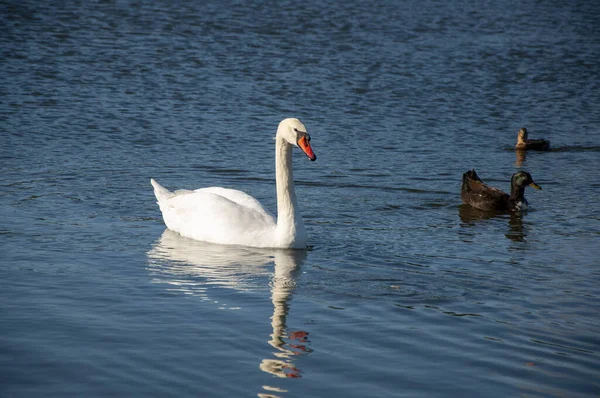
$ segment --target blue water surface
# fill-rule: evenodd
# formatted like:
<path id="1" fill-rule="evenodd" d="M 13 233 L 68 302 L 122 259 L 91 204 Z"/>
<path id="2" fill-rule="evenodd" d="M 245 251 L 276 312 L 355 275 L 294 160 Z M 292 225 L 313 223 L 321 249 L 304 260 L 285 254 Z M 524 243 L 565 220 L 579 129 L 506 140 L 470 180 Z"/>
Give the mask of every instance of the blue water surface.
<path id="1" fill-rule="evenodd" d="M 126 396 L 263 397 L 592 397 L 600 395 L 600 73 L 600 2 L 525 1 L 469 2 L 414 1 L 373 3 L 357 1 L 108 1 L 85 2 L 7 1 L 0 8 L 0 397 Z M 299 150 L 293 155 L 296 193 L 309 236 L 310 249 L 295 251 L 225 247 L 193 241 L 166 230 L 149 182 L 152 177 L 171 190 L 218 186 L 244 190 L 275 212 L 274 137 L 279 120 L 296 116 L 307 126 L 318 161 L 310 163 Z M 481 215 L 460 204 L 461 174 L 473 167 L 488 184 L 508 191 L 511 174 L 527 169 L 544 191 L 525 191 L 531 207 L 522 214 Z M 527 127 L 532 138 L 550 138 L 553 151 L 518 154 L 512 149 L 519 127 Z"/>

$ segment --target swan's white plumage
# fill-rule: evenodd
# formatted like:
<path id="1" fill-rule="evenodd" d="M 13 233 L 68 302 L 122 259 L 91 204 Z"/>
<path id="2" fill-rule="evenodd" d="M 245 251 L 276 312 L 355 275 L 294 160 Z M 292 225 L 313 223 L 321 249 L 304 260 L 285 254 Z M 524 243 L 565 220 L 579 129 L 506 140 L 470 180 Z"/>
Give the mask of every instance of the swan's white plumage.
<path id="1" fill-rule="evenodd" d="M 307 237 L 301 216 L 296 210 L 297 206 L 293 183 L 291 164 L 291 147 L 306 135 L 305 126 L 296 119 L 286 119 L 280 123 L 276 138 L 276 180 L 277 184 L 278 220 L 263 207 L 258 200 L 241 191 L 217 187 L 202 188 L 193 191 L 187 190 L 170 191 L 151 179 L 157 201 L 167 228 L 193 239 L 220 244 L 231 244 L 257 247 L 306 248 Z M 306 139 L 304 145 L 309 147 L 307 154 L 312 160 L 316 159 Z"/>

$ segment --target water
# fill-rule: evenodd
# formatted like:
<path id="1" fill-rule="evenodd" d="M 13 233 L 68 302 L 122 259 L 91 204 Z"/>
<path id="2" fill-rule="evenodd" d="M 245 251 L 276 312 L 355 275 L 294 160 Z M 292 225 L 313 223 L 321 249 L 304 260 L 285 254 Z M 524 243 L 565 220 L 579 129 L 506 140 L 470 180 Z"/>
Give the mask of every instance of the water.
<path id="1" fill-rule="evenodd" d="M 101 2 L 54 5 L 50 2 L 8 2 L 1 7 L 0 192 L 0 396 L 275 396 L 279 397 L 450 396 L 598 396 L 600 392 L 599 298 L 600 88 L 600 8 L 596 2 L 497 2 L 482 4 L 424 1 L 399 3 L 333 2 Z M 299 151 L 293 155 L 297 193 L 312 248 L 300 252 L 219 247 L 191 241 L 165 230 L 149 181 L 151 176 L 171 190 L 216 185 L 245 190 L 275 212 L 273 134 L 284 117 L 298 117 L 307 125 L 318 160 L 312 164 Z M 544 191 L 526 190 L 531 209 L 521 216 L 502 215 L 485 218 L 460 205 L 460 176 L 471 167 L 489 184 L 507 190 L 512 172 L 527 169 Z M 533 138 L 549 138 L 555 151 L 518 156 L 511 148 L 522 125 Z"/>

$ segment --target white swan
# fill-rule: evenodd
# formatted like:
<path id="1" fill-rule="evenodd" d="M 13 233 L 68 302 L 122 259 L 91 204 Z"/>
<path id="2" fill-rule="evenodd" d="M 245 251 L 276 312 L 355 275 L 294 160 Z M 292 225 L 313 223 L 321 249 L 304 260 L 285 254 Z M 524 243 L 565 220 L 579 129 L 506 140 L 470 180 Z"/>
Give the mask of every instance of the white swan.
<path id="1" fill-rule="evenodd" d="M 307 236 L 302 218 L 297 210 L 297 202 L 294 188 L 292 170 L 292 146 L 299 146 L 312 162 L 317 159 L 309 143 L 310 137 L 305 127 L 298 119 L 288 118 L 279 123 L 276 136 L 276 181 L 278 217 L 276 221 L 271 213 L 266 210 L 256 199 L 241 191 L 217 187 L 203 188 L 192 191 L 186 190 L 171 192 L 151 179 L 157 201 L 167 227 L 183 236 L 197 240 L 215 243 L 268 248 L 305 248 L 307 244 Z"/>

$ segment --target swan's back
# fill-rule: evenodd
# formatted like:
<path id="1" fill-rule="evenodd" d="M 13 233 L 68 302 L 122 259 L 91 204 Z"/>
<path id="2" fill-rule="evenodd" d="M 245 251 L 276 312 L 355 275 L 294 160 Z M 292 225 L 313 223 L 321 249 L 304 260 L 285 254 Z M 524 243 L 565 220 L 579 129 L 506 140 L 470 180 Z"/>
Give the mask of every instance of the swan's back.
<path id="1" fill-rule="evenodd" d="M 222 244 L 230 244 L 250 246 L 270 246 L 277 226 L 274 217 L 254 198 L 240 191 L 217 187 L 204 188 L 193 191 L 185 190 L 170 192 L 155 181 L 151 180 L 158 203 L 166 226 L 170 229 L 192 239 Z"/>
<path id="2" fill-rule="evenodd" d="M 263 214 L 266 217 L 270 217 L 274 219 L 274 216 L 267 210 L 266 210 L 258 200 L 242 191 L 231 189 L 219 187 L 209 187 L 197 189 L 191 192 L 203 192 L 215 194 L 226 198 L 242 206 L 253 210 Z"/>

